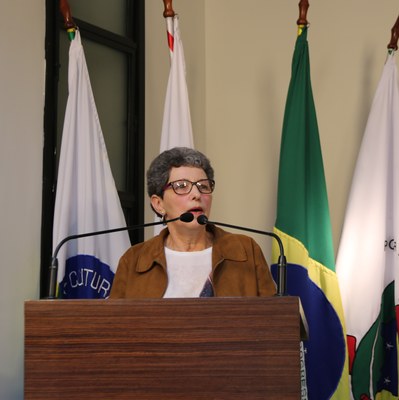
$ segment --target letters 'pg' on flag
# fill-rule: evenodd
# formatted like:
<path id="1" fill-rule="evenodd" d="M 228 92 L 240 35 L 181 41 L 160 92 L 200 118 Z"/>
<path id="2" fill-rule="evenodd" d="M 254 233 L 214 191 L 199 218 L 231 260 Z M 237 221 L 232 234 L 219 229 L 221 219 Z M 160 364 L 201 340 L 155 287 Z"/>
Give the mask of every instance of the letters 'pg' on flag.
<path id="1" fill-rule="evenodd" d="M 71 235 L 102 230 L 124 227 L 126 223 L 110 167 L 104 140 L 94 100 L 79 31 L 77 30 L 70 45 L 68 75 L 68 88 L 69 92 L 65 115 L 59 166 L 53 229 L 53 250 L 63 238 Z M 70 241 L 60 248 L 59 254 L 58 285 L 57 296 L 63 298 L 104 298 L 108 297 L 117 265 L 120 257 L 131 244 L 126 231 L 116 233 L 89 237 Z"/>
<path id="2" fill-rule="evenodd" d="M 287 261 L 287 291 L 289 295 L 299 296 L 307 319 L 309 331 L 309 339 L 303 342 L 305 358 L 306 386 L 302 387 L 302 399 L 321 400 L 333 399 L 340 400 L 349 399 L 348 370 L 347 356 L 342 307 L 335 269 L 331 227 L 323 163 L 317 122 L 310 77 L 309 52 L 307 39 L 308 29 L 305 25 L 299 29 L 292 62 L 292 73 L 286 103 L 281 142 L 278 185 L 277 216 L 274 230 L 283 240 Z M 279 251 L 273 244 L 273 261 L 275 264 Z M 276 265 L 272 265 L 273 276 L 276 276 Z"/>
<path id="3" fill-rule="evenodd" d="M 399 169 L 399 103 L 397 69 L 394 51 L 388 55 L 372 104 L 357 161 L 350 191 L 337 259 L 337 273 L 340 285 L 347 328 L 352 398 L 365 400 L 370 399 L 398 399 L 398 348 L 397 325 L 399 305 Z"/>

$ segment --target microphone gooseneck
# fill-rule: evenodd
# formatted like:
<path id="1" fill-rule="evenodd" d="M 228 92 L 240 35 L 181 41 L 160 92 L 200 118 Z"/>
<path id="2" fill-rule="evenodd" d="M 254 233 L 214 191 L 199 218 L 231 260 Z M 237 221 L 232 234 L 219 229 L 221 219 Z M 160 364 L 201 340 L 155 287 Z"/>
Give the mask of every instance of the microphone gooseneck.
<path id="1" fill-rule="evenodd" d="M 168 220 L 148 223 L 118 228 L 99 231 L 95 231 L 86 233 L 71 235 L 66 237 L 59 242 L 54 251 L 50 267 L 48 296 L 48 299 L 55 299 L 56 297 L 57 276 L 58 270 L 58 261 L 57 256 L 60 249 L 65 243 L 71 240 L 86 237 L 112 233 L 129 230 L 134 230 L 157 225 L 165 224 L 179 220 L 187 223 L 193 221 L 194 216 L 191 212 L 187 212 L 180 215 L 179 217 Z"/>
<path id="2" fill-rule="evenodd" d="M 283 244 L 281 239 L 278 235 L 273 232 L 263 231 L 258 230 L 230 224 L 218 222 L 208 220 L 207 215 L 202 214 L 197 217 L 197 222 L 201 225 L 212 224 L 245 231 L 265 235 L 272 237 L 277 241 L 279 248 L 280 254 L 278 260 L 278 275 L 277 296 L 286 296 L 286 273 L 287 265 L 286 258 L 284 254 L 284 249 Z"/>

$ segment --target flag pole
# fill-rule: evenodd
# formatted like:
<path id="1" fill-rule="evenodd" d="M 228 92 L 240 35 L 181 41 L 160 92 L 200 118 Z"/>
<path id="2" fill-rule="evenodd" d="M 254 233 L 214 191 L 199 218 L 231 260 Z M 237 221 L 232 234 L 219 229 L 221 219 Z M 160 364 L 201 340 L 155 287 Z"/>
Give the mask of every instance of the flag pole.
<path id="1" fill-rule="evenodd" d="M 77 27 L 72 17 L 69 4 L 67 0 L 60 0 L 60 10 L 64 20 L 64 25 L 67 31 L 69 39 L 73 40 L 75 36 L 75 32 Z"/>
<path id="2" fill-rule="evenodd" d="M 170 57 L 172 57 L 174 45 L 174 38 L 173 19 L 176 15 L 175 12 L 172 6 L 172 0 L 163 0 L 164 6 L 164 10 L 163 15 L 166 21 L 168 46 L 170 50 Z"/>
<path id="3" fill-rule="evenodd" d="M 163 15 L 165 18 L 170 17 L 174 17 L 175 15 L 175 13 L 172 6 L 172 0 L 163 0 L 164 6 L 164 10 Z"/>
<path id="4" fill-rule="evenodd" d="M 300 0 L 299 5 L 298 3 L 299 9 L 299 18 L 297 21 L 297 25 L 302 25 L 307 26 L 308 24 L 307 17 L 307 13 L 309 6 L 309 1 L 307 0 Z"/>
<path id="5" fill-rule="evenodd" d="M 389 51 L 394 51 L 398 50 L 398 44 L 397 46 L 399 34 L 399 15 L 394 25 L 391 30 L 391 39 L 387 47 Z"/>
<path id="6" fill-rule="evenodd" d="M 298 3 L 299 9 L 299 17 L 297 21 L 298 31 L 298 36 L 300 36 L 302 32 L 303 28 L 309 24 L 307 20 L 307 13 L 309 6 L 309 1 L 307 0 L 300 0 L 299 5 Z"/>

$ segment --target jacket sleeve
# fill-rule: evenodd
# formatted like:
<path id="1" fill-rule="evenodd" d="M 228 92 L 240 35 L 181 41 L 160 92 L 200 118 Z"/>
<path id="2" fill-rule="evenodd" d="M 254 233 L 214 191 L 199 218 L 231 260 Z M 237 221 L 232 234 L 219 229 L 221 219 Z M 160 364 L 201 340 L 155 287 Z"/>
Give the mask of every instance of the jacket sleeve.
<path id="1" fill-rule="evenodd" d="M 258 296 L 272 296 L 276 294 L 276 284 L 273 279 L 269 267 L 262 251 L 259 245 L 253 240 L 254 255 L 255 265 L 257 277 L 258 291 Z"/>
<path id="2" fill-rule="evenodd" d="M 119 261 L 115 276 L 113 282 L 109 299 L 116 299 L 125 298 L 127 278 L 128 273 L 127 270 L 127 265 L 124 256 L 122 256 Z"/>

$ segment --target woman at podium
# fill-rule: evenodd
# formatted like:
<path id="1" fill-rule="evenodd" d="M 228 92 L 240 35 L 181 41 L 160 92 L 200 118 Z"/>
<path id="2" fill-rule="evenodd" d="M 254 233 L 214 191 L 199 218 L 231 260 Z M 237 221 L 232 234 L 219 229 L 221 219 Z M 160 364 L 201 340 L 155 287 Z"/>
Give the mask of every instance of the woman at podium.
<path id="1" fill-rule="evenodd" d="M 130 247 L 121 257 L 111 290 L 110 298 L 167 298 L 253 296 L 271 296 L 275 294 L 276 287 L 271 275 L 269 267 L 258 244 L 249 236 L 230 233 L 210 223 L 206 223 L 211 211 L 213 193 L 215 188 L 214 171 L 208 158 L 198 150 L 182 147 L 177 147 L 163 152 L 154 159 L 147 172 L 147 190 L 153 211 L 163 220 L 166 225 L 159 234 L 148 240 Z"/>

